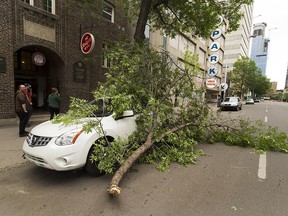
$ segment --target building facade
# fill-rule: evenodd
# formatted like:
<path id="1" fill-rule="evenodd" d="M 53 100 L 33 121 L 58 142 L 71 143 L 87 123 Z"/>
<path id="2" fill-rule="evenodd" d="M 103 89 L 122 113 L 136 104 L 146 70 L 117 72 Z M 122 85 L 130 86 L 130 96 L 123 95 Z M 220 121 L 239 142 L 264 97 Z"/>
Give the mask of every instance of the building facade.
<path id="1" fill-rule="evenodd" d="M 0 15 L 1 19 L 0 24 L 0 82 L 0 122 L 5 119 L 14 118 L 16 123 L 15 106 L 15 94 L 20 84 L 28 83 L 32 85 L 33 93 L 32 99 L 34 110 L 47 107 L 46 99 L 50 92 L 52 87 L 58 88 L 61 95 L 61 110 L 64 111 L 68 109 L 70 96 L 88 99 L 91 97 L 91 91 L 96 87 L 98 82 L 104 80 L 104 74 L 107 69 L 108 63 L 103 54 L 103 50 L 110 41 L 118 41 L 122 40 L 128 36 L 127 29 L 127 20 L 125 19 L 121 10 L 117 8 L 114 0 L 108 1 L 104 1 L 103 5 L 97 5 L 93 8 L 84 8 L 82 1 L 72 0 L 64 0 L 60 1 L 52 0 L 43 1 L 29 0 L 4 0 L 0 2 Z M 86 32 L 91 33 L 94 37 L 93 43 L 94 49 L 88 54 L 84 54 L 81 50 L 80 45 L 81 37 Z M 94 11 L 93 16 L 86 11 Z"/>
<path id="2" fill-rule="evenodd" d="M 226 71 L 226 73 L 228 73 L 233 70 L 233 64 L 240 58 L 245 56 L 249 56 L 250 38 L 253 19 L 253 4 L 251 5 L 243 5 L 242 4 L 241 9 L 244 15 L 239 24 L 240 24 L 239 28 L 237 30 L 230 33 L 226 35 L 225 45 L 224 49 L 225 53 L 224 58 L 224 67 Z M 233 85 L 227 78 L 227 83 L 229 86 L 228 90 L 228 94 L 232 93 Z M 229 77 L 228 74 L 227 77 Z"/>
<path id="3" fill-rule="evenodd" d="M 262 73 L 262 75 L 266 76 L 266 71 L 268 52 L 268 46 L 270 41 L 269 38 L 265 38 L 265 29 L 267 26 L 267 24 L 263 22 L 261 23 L 257 23 L 253 25 L 253 33 L 251 37 L 252 37 L 252 44 L 251 49 L 250 58 L 255 61 L 257 67 L 261 69 Z"/>
<path id="4" fill-rule="evenodd" d="M 233 65 L 240 57 L 249 56 L 249 45 L 251 33 L 251 29 L 253 18 L 252 20 L 253 12 L 253 5 L 242 5 L 241 10 L 243 14 L 244 15 L 239 24 L 240 24 L 239 28 L 237 30 L 230 33 L 226 35 L 225 46 L 224 64 L 229 68 L 229 71 L 233 69 Z"/>
<path id="5" fill-rule="evenodd" d="M 183 63 L 186 50 L 198 56 L 199 68 L 199 72 L 198 76 L 194 80 L 197 87 L 202 87 L 207 89 L 205 95 L 198 96 L 204 98 L 209 102 L 217 102 L 218 96 L 221 92 L 220 85 L 225 81 L 224 55 L 225 33 L 227 26 L 225 22 L 222 19 L 217 29 L 213 30 L 209 38 L 198 38 L 188 34 L 177 35 L 173 38 L 165 36 L 163 32 L 159 31 L 155 31 L 151 29 L 147 28 L 146 34 L 146 38 L 148 39 L 151 48 L 169 53 L 172 58 L 176 62 L 180 65 Z"/>

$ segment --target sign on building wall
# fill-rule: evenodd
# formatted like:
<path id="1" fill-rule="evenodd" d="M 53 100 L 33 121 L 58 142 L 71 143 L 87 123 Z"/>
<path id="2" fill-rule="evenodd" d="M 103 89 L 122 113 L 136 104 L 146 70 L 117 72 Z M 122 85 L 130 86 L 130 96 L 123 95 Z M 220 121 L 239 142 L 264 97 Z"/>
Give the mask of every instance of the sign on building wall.
<path id="1" fill-rule="evenodd" d="M 217 85 L 217 83 L 216 79 L 212 78 L 208 79 L 206 81 L 206 87 L 212 89 L 210 88 L 215 88 Z"/>
<path id="2" fill-rule="evenodd" d="M 93 35 L 90 33 L 85 33 L 82 37 L 80 42 L 80 46 L 82 53 L 87 54 L 91 53 L 93 49 L 95 44 L 95 40 Z"/>
<path id="3" fill-rule="evenodd" d="M 219 28 L 215 29 L 217 30 L 212 31 L 211 36 L 212 39 L 217 39 L 221 36 L 222 32 L 223 31 Z"/>
<path id="4" fill-rule="evenodd" d="M 216 67 L 209 67 L 208 70 L 208 72 L 207 72 L 209 76 L 216 76 L 218 72 L 218 68 Z"/>
<path id="5" fill-rule="evenodd" d="M 78 82 L 85 83 L 86 81 L 86 67 L 84 63 L 80 61 L 79 61 L 75 63 L 73 69 L 73 80 L 74 82 Z"/>
<path id="6" fill-rule="evenodd" d="M 219 62 L 219 56 L 216 54 L 212 55 L 209 57 L 209 63 L 211 64 L 215 64 Z"/>
<path id="7" fill-rule="evenodd" d="M 209 47 L 212 52 L 215 52 L 219 50 L 220 48 L 220 43 L 216 41 L 214 43 L 213 41 L 210 45 L 210 47 Z"/>
<path id="8" fill-rule="evenodd" d="M 218 72 L 218 68 L 217 66 L 220 59 L 219 55 L 219 51 L 221 47 L 221 45 L 219 41 L 217 41 L 221 36 L 222 35 L 222 31 L 221 28 L 216 28 L 218 29 L 213 30 L 210 35 L 213 40 L 209 46 L 209 48 L 212 53 L 209 57 L 210 68 L 209 66 L 207 72 L 207 73 L 209 77 L 206 80 L 206 84 L 207 88 L 215 88 L 218 84 L 217 85 L 217 80 L 214 78 L 210 78 L 216 76 Z M 217 26 L 220 26 L 224 20 L 222 16 L 219 16 L 217 20 Z"/>
<path id="9" fill-rule="evenodd" d="M 35 65 L 40 66 L 41 66 L 45 65 L 46 61 L 46 57 L 40 52 L 36 52 L 32 54 L 32 61 Z"/>

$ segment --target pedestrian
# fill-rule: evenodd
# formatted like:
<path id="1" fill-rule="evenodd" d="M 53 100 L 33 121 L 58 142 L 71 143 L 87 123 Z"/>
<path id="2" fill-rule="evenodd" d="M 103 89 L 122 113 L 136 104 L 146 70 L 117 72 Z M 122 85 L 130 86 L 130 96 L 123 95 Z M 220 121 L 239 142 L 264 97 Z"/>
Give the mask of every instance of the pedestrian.
<path id="1" fill-rule="evenodd" d="M 60 94 L 58 92 L 57 88 L 52 88 L 52 92 L 48 97 L 48 106 L 50 114 L 50 120 L 54 118 L 54 115 L 58 115 L 60 111 Z"/>
<path id="2" fill-rule="evenodd" d="M 19 118 L 19 137 L 23 137 L 28 135 L 30 133 L 24 130 L 28 121 L 28 111 L 30 107 L 30 104 L 24 92 L 26 89 L 25 85 L 20 84 L 19 89 L 16 93 L 15 100 L 15 111 L 17 115 Z"/>
<path id="3" fill-rule="evenodd" d="M 217 106 L 219 109 L 222 99 L 222 98 L 220 94 L 218 96 Z"/>
<path id="4" fill-rule="evenodd" d="M 30 103 L 30 108 L 26 111 L 28 111 L 28 117 L 26 127 L 30 127 L 32 125 L 28 123 L 30 122 L 29 121 L 32 115 L 33 111 L 32 94 L 32 86 L 28 83 L 26 83 L 24 84 L 26 89 L 25 90 L 24 92 L 27 98 L 29 103 Z"/>

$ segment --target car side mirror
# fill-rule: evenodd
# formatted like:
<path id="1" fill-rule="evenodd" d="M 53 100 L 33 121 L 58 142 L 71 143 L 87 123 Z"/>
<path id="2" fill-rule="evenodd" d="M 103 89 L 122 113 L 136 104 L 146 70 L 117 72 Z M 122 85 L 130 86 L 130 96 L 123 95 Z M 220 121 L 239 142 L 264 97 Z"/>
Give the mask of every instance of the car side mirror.
<path id="1" fill-rule="evenodd" d="M 130 117 L 134 116 L 134 112 L 131 110 L 127 110 L 123 112 L 122 116 L 120 116 L 114 119 L 117 120 L 122 119 L 128 117 Z"/>
<path id="2" fill-rule="evenodd" d="M 129 117 L 134 116 L 134 112 L 131 110 L 127 110 L 123 112 L 123 117 Z"/>

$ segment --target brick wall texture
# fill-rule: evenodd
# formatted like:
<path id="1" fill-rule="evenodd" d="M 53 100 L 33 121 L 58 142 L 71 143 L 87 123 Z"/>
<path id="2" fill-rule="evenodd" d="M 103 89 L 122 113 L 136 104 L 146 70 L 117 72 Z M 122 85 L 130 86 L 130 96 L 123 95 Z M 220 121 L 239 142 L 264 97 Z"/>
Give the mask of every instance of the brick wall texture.
<path id="1" fill-rule="evenodd" d="M 6 65 L 6 71 L 0 70 L 0 119 L 15 118 L 15 93 L 18 88 L 18 82 L 27 78 L 36 80 L 34 84 L 40 89 L 44 82 L 46 89 L 43 93 L 44 101 L 50 92 L 49 88 L 54 87 L 58 88 L 62 98 L 61 105 L 61 112 L 67 111 L 69 104 L 70 96 L 91 99 L 91 92 L 97 85 L 98 81 L 104 81 L 104 74 L 106 69 L 102 67 L 102 49 L 103 43 L 113 41 L 120 41 L 128 36 L 126 32 L 127 26 L 127 22 L 120 8 L 117 8 L 114 0 L 107 2 L 114 7 L 114 23 L 105 20 L 102 16 L 102 5 L 101 1 L 95 1 L 95 5 L 87 7 L 77 0 L 66 0 L 56 1 L 55 15 L 44 10 L 43 1 L 34 1 L 34 5 L 32 6 L 20 0 L 0 0 L 0 57 Z M 24 71 L 15 68 L 15 57 L 22 51 L 33 53 L 39 51 L 45 55 L 47 63 L 43 66 L 37 66 L 35 71 Z M 80 47 L 80 43 L 81 35 L 86 32 L 91 32 L 95 38 L 95 46 L 92 52 L 86 55 L 81 52 Z M 83 62 L 86 68 L 86 78 L 85 82 L 81 82 L 73 80 L 73 73 L 74 67 L 77 62 Z M 25 22 L 32 23 L 36 28 L 49 30 L 33 35 L 26 32 L 25 26 Z M 55 40 L 53 41 L 46 39 L 51 32 L 55 32 Z M 30 33 L 36 29 L 29 29 Z M 44 81 L 40 82 L 40 78 Z"/>

